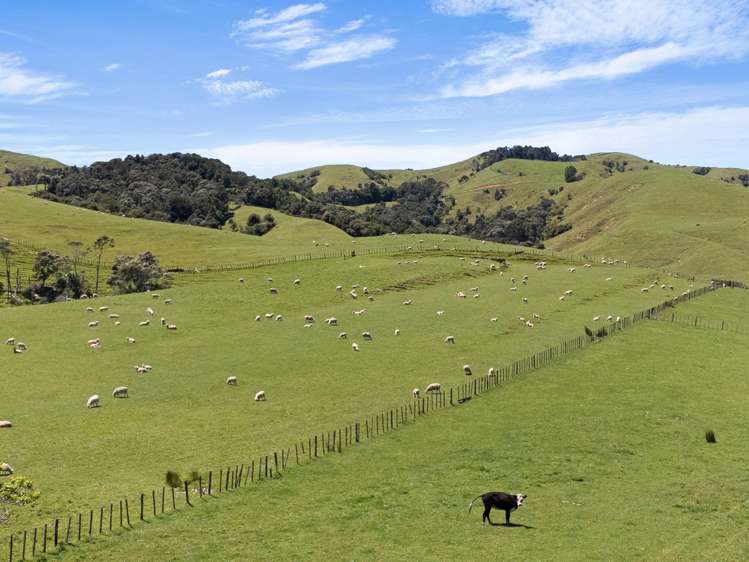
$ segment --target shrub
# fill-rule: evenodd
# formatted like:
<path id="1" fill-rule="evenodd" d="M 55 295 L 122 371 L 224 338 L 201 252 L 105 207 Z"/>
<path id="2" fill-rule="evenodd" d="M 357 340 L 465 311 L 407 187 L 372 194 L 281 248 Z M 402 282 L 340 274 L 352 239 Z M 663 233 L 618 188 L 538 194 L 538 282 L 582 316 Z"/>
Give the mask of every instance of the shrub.
<path id="1" fill-rule="evenodd" d="M 108 284 L 121 293 L 143 292 L 168 286 L 168 278 L 166 278 L 157 258 L 150 252 L 143 252 L 136 257 L 128 256 L 117 256 L 112 267 L 112 271 Z"/>
<path id="2" fill-rule="evenodd" d="M 22 476 L 13 476 L 5 481 L 0 487 L 0 504 L 27 505 L 32 503 L 38 499 L 41 494 L 33 489 L 33 482 L 29 479 Z"/>
<path id="3" fill-rule="evenodd" d="M 179 474 L 175 471 L 170 470 L 166 472 L 165 479 L 167 485 L 172 488 L 179 488 L 182 484 L 182 480 Z"/>
<path id="4" fill-rule="evenodd" d="M 692 170 L 692 173 L 699 175 L 705 176 L 706 175 L 711 171 L 711 167 L 697 167 Z"/>
<path id="5" fill-rule="evenodd" d="M 583 177 L 578 174 L 577 170 L 574 166 L 570 165 L 565 168 L 564 175 L 565 182 L 569 183 L 579 181 Z"/>
<path id="6" fill-rule="evenodd" d="M 714 431 L 712 430 L 707 430 L 705 433 L 705 438 L 707 443 L 717 443 L 716 437 Z"/>

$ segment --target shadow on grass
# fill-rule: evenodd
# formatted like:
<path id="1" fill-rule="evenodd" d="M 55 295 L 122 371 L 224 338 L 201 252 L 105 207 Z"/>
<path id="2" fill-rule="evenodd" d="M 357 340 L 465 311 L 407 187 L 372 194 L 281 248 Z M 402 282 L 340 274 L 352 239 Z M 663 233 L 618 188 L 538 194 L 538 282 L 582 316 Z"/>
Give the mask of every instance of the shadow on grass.
<path id="1" fill-rule="evenodd" d="M 512 523 L 504 523 L 506 524 L 490 522 L 491 527 L 492 526 L 505 527 L 512 528 L 535 529 L 535 527 L 522 524 Z"/>

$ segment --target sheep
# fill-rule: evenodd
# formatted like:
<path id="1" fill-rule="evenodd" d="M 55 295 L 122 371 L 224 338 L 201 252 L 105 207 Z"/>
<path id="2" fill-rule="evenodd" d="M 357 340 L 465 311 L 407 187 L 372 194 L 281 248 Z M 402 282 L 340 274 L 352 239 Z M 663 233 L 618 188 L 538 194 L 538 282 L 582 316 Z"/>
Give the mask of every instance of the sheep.
<path id="1" fill-rule="evenodd" d="M 371 341 L 373 340 L 373 338 L 370 332 L 364 331 L 366 332 L 362 332 L 362 338 L 366 340 Z"/>
<path id="2" fill-rule="evenodd" d="M 119 320 L 115 322 L 114 325 L 115 326 L 120 326 L 121 324 L 121 323 Z"/>
<path id="3" fill-rule="evenodd" d="M 347 333 L 345 332 L 340 332 L 337 337 L 339 339 L 347 339 Z"/>
<path id="4" fill-rule="evenodd" d="M 366 286 L 364 286 L 362 292 L 364 293 L 362 294 L 368 295 L 369 293 L 368 287 Z"/>
<path id="5" fill-rule="evenodd" d="M 517 291 L 517 287 L 515 286 L 511 287 L 510 286 L 510 291 Z"/>
<path id="6" fill-rule="evenodd" d="M 298 278 L 294 280 L 293 283 L 294 286 L 299 286 L 301 282 L 301 279 Z"/>
<path id="7" fill-rule="evenodd" d="M 100 322 L 98 321 L 93 321 L 88 323 L 88 327 L 92 328 L 97 327 L 99 326 Z"/>
<path id="8" fill-rule="evenodd" d="M 173 304 L 173 300 L 171 299 L 165 299 L 164 302 L 165 305 L 169 305 Z"/>
<path id="9" fill-rule="evenodd" d="M 153 316 L 155 313 L 155 311 L 150 307 L 149 306 L 146 310 L 146 312 L 149 316 Z"/>
<path id="10" fill-rule="evenodd" d="M 12 422 L 8 420 L 0 420 L 0 428 L 12 428 Z"/>
<path id="11" fill-rule="evenodd" d="M 456 296 L 459 298 L 466 298 L 466 294 L 462 291 L 458 291 L 457 293 L 456 291 Z"/>
<path id="12" fill-rule="evenodd" d="M 246 281 L 245 280 L 242 276 L 242 278 L 239 278 L 239 283 L 242 284 Z"/>
<path id="13" fill-rule="evenodd" d="M 272 319 L 274 316 L 274 314 L 272 313 L 266 313 L 265 316 L 266 319 Z"/>
<path id="14" fill-rule="evenodd" d="M 565 295 L 571 295 L 573 294 L 573 290 L 566 290 L 565 293 Z"/>
<path id="15" fill-rule="evenodd" d="M 167 324 L 166 329 L 168 330 L 175 331 L 177 330 L 177 326 L 173 324 Z"/>
<path id="16" fill-rule="evenodd" d="M 313 324 L 309 323 L 307 323 L 302 326 L 305 328 L 312 328 L 313 326 Z"/>
<path id="17" fill-rule="evenodd" d="M 16 346 L 14 348 L 14 353 L 22 353 L 28 350 L 28 349 L 26 344 L 22 342 L 18 342 Z"/>
<path id="18" fill-rule="evenodd" d="M 127 398 L 128 396 L 128 387 L 126 386 L 121 386 L 115 388 L 112 393 L 112 397 L 117 398 Z"/>
<path id="19" fill-rule="evenodd" d="M 352 312 L 353 314 L 357 316 L 359 316 L 363 315 L 366 311 L 366 309 L 359 309 L 361 310 L 353 311 Z"/>
<path id="20" fill-rule="evenodd" d="M 94 308 L 92 307 L 87 307 L 86 310 L 88 312 L 94 313 L 92 312 L 94 312 Z"/>
<path id="21" fill-rule="evenodd" d="M 445 315 L 445 311 L 443 310 L 439 310 L 435 313 L 439 316 L 443 316 Z"/>
<path id="22" fill-rule="evenodd" d="M 412 299 L 408 299 L 404 301 L 403 302 L 402 304 L 407 306 L 412 304 Z"/>
<path id="23" fill-rule="evenodd" d="M 593 317 L 592 321 L 597 322 L 600 320 L 600 316 L 597 316 Z"/>
<path id="24" fill-rule="evenodd" d="M 565 300 L 565 296 L 563 295 L 559 297 L 559 301 L 562 302 Z"/>
<path id="25" fill-rule="evenodd" d="M 608 283 L 608 281 L 612 281 L 613 279 L 613 277 L 608 277 L 605 279 Z"/>
<path id="26" fill-rule="evenodd" d="M 126 342 L 129 344 L 134 344 L 136 342 L 135 338 L 129 337 L 127 337 Z"/>
<path id="27" fill-rule="evenodd" d="M 359 351 L 359 347 L 357 343 L 355 342 L 353 343 L 352 344 L 352 349 L 354 352 L 358 352 Z"/>
<path id="28" fill-rule="evenodd" d="M 344 289 L 343 288 L 341 285 L 337 285 L 335 289 L 337 293 L 338 292 L 340 292 Z"/>
<path id="29" fill-rule="evenodd" d="M 613 322 L 614 317 L 612 315 L 608 315 L 610 316 L 607 316 L 607 321 L 611 322 L 612 320 Z"/>
<path id="30" fill-rule="evenodd" d="M 270 293 L 273 294 L 277 294 L 278 292 L 277 288 L 271 287 L 270 289 Z"/>
<path id="31" fill-rule="evenodd" d="M 98 341 L 93 341 L 89 343 L 88 342 L 88 347 L 92 349 L 99 349 L 101 346 L 101 342 L 100 340 Z"/>
<path id="32" fill-rule="evenodd" d="M 12 337 L 6 339 L 5 344 L 8 345 L 15 345 L 16 341 L 16 338 Z"/>
<path id="33" fill-rule="evenodd" d="M 444 343 L 450 343 L 454 344 L 455 342 L 454 336 L 450 335 L 449 335 L 444 338 Z"/>
<path id="34" fill-rule="evenodd" d="M 140 327 L 143 327 L 150 326 L 150 320 L 146 320 L 141 322 L 137 325 Z"/>
<path id="35" fill-rule="evenodd" d="M 494 377 L 496 373 L 496 371 L 494 367 L 490 367 L 492 368 L 489 368 L 488 375 L 490 377 Z"/>
<path id="36" fill-rule="evenodd" d="M 120 315 L 118 314 L 109 314 L 109 319 L 119 319 L 120 317 Z"/>
<path id="37" fill-rule="evenodd" d="M 275 317 L 276 322 L 277 321 L 283 321 L 284 318 L 283 315 L 279 314 Z"/>
<path id="38" fill-rule="evenodd" d="M 463 367 L 464 374 L 467 376 L 471 376 L 472 374 L 472 370 L 470 366 L 471 365 L 465 364 Z"/>
<path id="39" fill-rule="evenodd" d="M 568 272 L 575 272 L 576 270 L 576 268 L 574 267 L 570 267 L 569 269 L 568 267 Z"/>
<path id="40" fill-rule="evenodd" d="M 337 326 L 338 324 L 337 318 L 335 317 L 330 317 L 325 320 L 325 323 L 329 326 Z"/>
<path id="41" fill-rule="evenodd" d="M 394 335 L 397 336 L 401 335 L 400 334 L 400 329 L 395 329 L 394 331 Z"/>
<path id="42" fill-rule="evenodd" d="M 315 323 L 315 319 L 314 316 L 310 315 L 305 315 L 304 317 L 304 321 L 307 323 Z"/>
<path id="43" fill-rule="evenodd" d="M 358 300 L 358 295 L 355 290 L 352 289 L 349 293 L 352 299 L 356 300 L 357 298 Z"/>
<path id="44" fill-rule="evenodd" d="M 369 302 L 374 302 L 374 300 L 375 300 L 373 296 L 369 296 L 367 297 Z"/>
<path id="45" fill-rule="evenodd" d="M 259 391 L 255 394 L 254 399 L 256 401 L 266 401 L 266 395 L 265 391 L 260 390 L 262 391 Z"/>
<path id="46" fill-rule="evenodd" d="M 534 324 L 529 320 L 525 322 L 525 325 L 530 328 L 533 328 L 534 326 Z"/>
<path id="47" fill-rule="evenodd" d="M 491 319 L 490 317 L 490 322 L 494 323 L 498 322 L 498 318 L 496 317 L 492 317 Z"/>
<path id="48" fill-rule="evenodd" d="M 270 283 L 274 282 L 273 281 L 273 278 L 269 277 L 265 279 L 267 280 L 266 281 Z"/>
<path id="49" fill-rule="evenodd" d="M 261 321 L 262 318 L 261 315 L 256 315 L 255 317 L 255 321 Z"/>
<path id="50" fill-rule="evenodd" d="M 412 391 L 412 395 L 413 399 L 418 400 L 420 399 L 420 391 L 418 388 L 414 388 Z"/>
<path id="51" fill-rule="evenodd" d="M 156 293 L 154 293 L 151 295 L 153 299 L 159 299 L 160 297 L 160 295 Z"/>
<path id="52" fill-rule="evenodd" d="M 109 307 L 107 306 L 103 306 L 99 308 L 100 313 L 101 312 L 105 312 L 104 311 L 108 310 Z"/>
<path id="53" fill-rule="evenodd" d="M 166 326 L 167 324 L 167 322 L 165 318 L 163 317 L 161 317 L 160 322 L 161 326 Z"/>
<path id="54" fill-rule="evenodd" d="M 96 408 L 100 406 L 100 396 L 95 394 L 89 397 L 86 403 L 87 408 Z"/>
<path id="55" fill-rule="evenodd" d="M 226 384 L 229 385 L 235 386 L 238 384 L 237 377 L 235 376 L 229 376 L 226 380 Z"/>
<path id="56" fill-rule="evenodd" d="M 426 387 L 425 392 L 427 394 L 433 393 L 437 393 L 437 394 L 441 393 L 441 384 L 439 383 L 431 383 Z"/>
<path id="57" fill-rule="evenodd" d="M 6 476 L 10 475 L 14 473 L 14 470 L 10 464 L 2 462 L 4 463 L 0 463 L 0 476 Z"/>
<path id="58" fill-rule="evenodd" d="M 646 293 L 649 291 L 649 288 L 645 287 L 643 288 L 641 288 L 641 292 Z"/>
<path id="59" fill-rule="evenodd" d="M 470 291 L 475 293 L 478 292 L 479 292 L 479 287 L 472 287 L 471 289 L 470 287 Z"/>
<path id="60" fill-rule="evenodd" d="M 524 297 L 522 299 L 523 303 L 528 304 L 528 298 Z"/>

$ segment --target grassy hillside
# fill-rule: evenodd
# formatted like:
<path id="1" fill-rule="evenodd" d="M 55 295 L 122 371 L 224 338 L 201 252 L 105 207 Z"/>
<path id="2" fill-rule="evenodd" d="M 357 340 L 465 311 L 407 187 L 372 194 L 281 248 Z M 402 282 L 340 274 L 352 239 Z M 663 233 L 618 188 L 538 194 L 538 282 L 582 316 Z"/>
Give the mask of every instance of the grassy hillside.
<path id="1" fill-rule="evenodd" d="M 463 407 L 440 412 L 391 434 L 301 468 L 292 468 L 282 477 L 207 501 L 137 526 L 135 530 L 67 551 L 63 559 L 80 560 L 204 559 L 435 560 L 495 558 L 498 551 L 513 550 L 530 560 L 712 560 L 742 560 L 749 548 L 744 446 L 749 434 L 742 396 L 749 390 L 743 367 L 748 359 L 746 335 L 714 333 L 651 322 L 479 397 Z M 481 506 L 467 514 L 468 502 L 480 493 L 494 489 L 527 494 L 526 504 L 512 515 L 513 527 L 481 525 Z M 706 428 L 715 429 L 719 444 L 709 446 L 703 436 Z M 710 378 L 710 400 L 705 400 L 705 379 Z M 494 522 L 503 522 L 503 513 L 494 512 Z M 647 353 L 657 341 L 658 353 Z M 732 298 L 726 292 L 715 298 Z"/>
<path id="2" fill-rule="evenodd" d="M 612 255 L 644 265 L 689 273 L 708 273 L 749 279 L 749 189 L 736 179 L 739 175 L 749 173 L 745 170 L 713 168 L 705 175 L 693 174 L 693 167 L 665 166 L 631 155 L 619 153 L 598 153 L 573 164 L 584 177 L 580 182 L 564 183 L 564 170 L 570 163 L 508 159 L 492 165 L 476 173 L 472 173 L 472 159 L 428 170 L 402 171 L 383 170 L 379 172 L 393 175 L 392 184 L 419 176 L 430 176 L 448 184 L 446 194 L 456 198 L 455 210 L 467 208 L 489 214 L 506 205 L 524 207 L 534 204 L 543 196 L 566 206 L 565 219 L 573 228 L 557 238 L 547 241 L 547 247 L 597 255 Z M 352 166 L 317 167 L 326 182 L 338 186 L 355 187 L 365 175 Z M 505 194 L 498 200 L 494 197 L 497 190 Z M 607 161 L 616 163 L 612 168 L 603 164 Z"/>
<path id="3" fill-rule="evenodd" d="M 351 243 L 352 237 L 343 231 L 322 221 L 290 216 L 275 210 L 247 205 L 242 205 L 234 209 L 234 221 L 240 227 L 245 225 L 250 214 L 254 213 L 262 217 L 269 213 L 274 217 L 277 226 L 262 237 L 264 240 L 276 243 L 306 241 L 314 240 L 321 244 L 329 243 Z"/>
<path id="4" fill-rule="evenodd" d="M 12 171 L 30 168 L 53 168 L 64 167 L 64 164 L 52 159 L 23 154 L 2 150 L 0 150 L 0 186 L 7 185 L 10 175 L 6 170 Z"/>

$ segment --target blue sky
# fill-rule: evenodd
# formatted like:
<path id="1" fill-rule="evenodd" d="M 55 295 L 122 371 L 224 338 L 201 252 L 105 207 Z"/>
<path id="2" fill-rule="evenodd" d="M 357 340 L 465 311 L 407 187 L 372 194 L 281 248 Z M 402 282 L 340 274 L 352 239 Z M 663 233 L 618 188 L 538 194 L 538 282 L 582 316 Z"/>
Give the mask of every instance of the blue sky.
<path id="1" fill-rule="evenodd" d="M 489 148 L 514 143 L 547 144 L 559 152 L 576 153 L 619 150 L 670 163 L 749 167 L 749 0 L 327 0 L 323 2 L 134 0 L 119 2 L 0 0 L 0 148 L 50 156 L 75 165 L 132 153 L 191 151 L 221 158 L 234 167 L 261 176 L 327 163 L 352 163 L 374 167 L 426 167 L 452 162 Z"/>

